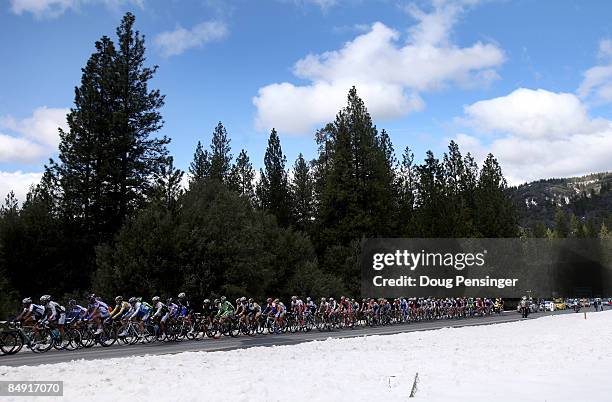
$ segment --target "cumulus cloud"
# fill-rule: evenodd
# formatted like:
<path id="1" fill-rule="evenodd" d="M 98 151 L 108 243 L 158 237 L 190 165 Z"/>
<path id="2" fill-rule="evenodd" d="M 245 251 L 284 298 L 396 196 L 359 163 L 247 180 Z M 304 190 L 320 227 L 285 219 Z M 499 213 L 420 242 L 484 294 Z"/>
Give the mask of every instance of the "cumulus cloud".
<path id="1" fill-rule="evenodd" d="M 31 185 L 36 185 L 40 180 L 42 176 L 42 173 L 34 172 L 29 173 L 20 171 L 10 172 L 0 171 L 0 202 L 3 202 L 5 196 L 12 190 L 19 201 L 23 202 L 24 201 Z"/>
<path id="2" fill-rule="evenodd" d="M 21 15 L 25 13 L 30 13 L 36 18 L 54 18 L 64 14 L 67 10 L 76 9 L 83 4 L 97 2 L 102 3 L 111 8 L 116 8 L 125 3 L 130 3 L 138 6 L 142 8 L 144 0 L 10 0 L 11 10 L 14 14 Z"/>
<path id="3" fill-rule="evenodd" d="M 436 1 L 432 11 L 426 12 L 414 6 L 409 7 L 408 11 L 417 23 L 408 30 L 407 38 L 403 41 L 400 32 L 380 22 L 373 23 L 367 32 L 359 35 L 339 49 L 318 54 L 310 54 L 294 63 L 293 72 L 296 77 L 308 81 L 307 85 L 298 85 L 287 82 L 273 84 L 260 88 L 253 102 L 257 109 L 256 124 L 261 131 L 273 127 L 290 134 L 306 133 L 314 126 L 330 120 L 344 103 L 349 88 L 354 84 L 375 118 L 395 118 L 423 108 L 424 104 L 419 94 L 426 91 L 438 90 L 452 84 L 467 86 L 484 84 L 498 77 L 494 69 L 504 62 L 504 52 L 496 45 L 477 42 L 468 47 L 460 47 L 450 42 L 450 31 L 464 8 L 457 2 Z"/>
<path id="4" fill-rule="evenodd" d="M 7 162 L 30 163 L 40 160 L 45 154 L 43 147 L 29 140 L 0 133 L 0 162 Z"/>
<path id="5" fill-rule="evenodd" d="M 556 93 L 540 89 L 536 90 L 521 88 L 505 96 L 477 102 L 465 107 L 463 120 L 474 129 L 474 133 L 457 135 L 455 139 L 465 152 L 470 151 L 481 161 L 489 151 L 497 157 L 509 182 L 513 184 L 544 178 L 574 176 L 594 172 L 611 170 L 610 159 L 612 152 L 612 121 L 599 118 L 591 118 L 584 105 L 576 95 L 567 93 Z"/>
<path id="6" fill-rule="evenodd" d="M 598 54 L 599 64 L 591 68 L 584 72 L 582 81 L 577 91 L 580 97 L 584 99 L 589 99 L 596 104 L 600 104 L 612 102 L 612 40 L 606 39 L 600 41 Z"/>
<path id="7" fill-rule="evenodd" d="M 28 163 L 36 162 L 56 151 L 59 143 L 59 137 L 58 128 L 67 129 L 66 116 L 70 109 L 65 108 L 49 108 L 45 106 L 37 108 L 33 111 L 32 116 L 22 119 L 17 119 L 10 115 L 0 116 L 0 130 L 8 130 L 16 134 L 14 135 L 9 135 L 0 132 L 0 163 L 5 162 Z"/>
<path id="8" fill-rule="evenodd" d="M 163 32 L 159 34 L 155 37 L 154 42 L 164 57 L 178 55 L 191 48 L 201 47 L 207 43 L 215 41 L 224 38 L 228 33 L 228 29 L 224 22 L 217 21 L 207 21 L 196 25 L 189 30 L 179 26 L 175 30 Z"/>
<path id="9" fill-rule="evenodd" d="M 603 122 L 591 120 L 588 115 L 587 110 L 578 97 L 570 93 L 557 93 L 539 89 L 535 90 L 520 88 L 508 95 L 488 100 L 480 101 L 465 107 L 465 113 L 468 117 L 467 121 L 483 131 L 505 132 L 529 138 L 552 137 L 563 137 L 586 129 L 590 131 Z"/>

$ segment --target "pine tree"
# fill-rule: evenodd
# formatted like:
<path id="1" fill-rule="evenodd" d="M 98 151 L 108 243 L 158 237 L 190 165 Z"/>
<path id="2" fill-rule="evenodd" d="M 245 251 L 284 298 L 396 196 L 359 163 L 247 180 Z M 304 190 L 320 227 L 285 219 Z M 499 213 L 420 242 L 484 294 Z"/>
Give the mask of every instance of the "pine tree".
<path id="1" fill-rule="evenodd" d="M 320 211 L 321 203 L 326 185 L 326 181 L 331 171 L 331 162 L 333 158 L 333 152 L 335 145 L 335 128 L 332 123 L 328 123 L 325 127 L 316 131 L 315 135 L 315 139 L 318 149 L 318 157 L 313 163 L 312 175 L 314 182 L 314 206 L 316 215 L 320 215 Z"/>
<path id="2" fill-rule="evenodd" d="M 19 204 L 17 199 L 12 189 L 5 198 L 3 205 L 0 205 L 0 216 L 9 215 L 16 215 L 19 211 Z"/>
<path id="3" fill-rule="evenodd" d="M 235 164 L 233 165 L 230 173 L 229 186 L 231 189 L 247 199 L 252 203 L 254 200 L 254 193 L 253 184 L 255 177 L 255 172 L 246 150 L 242 149 L 236 160 Z"/>
<path id="4" fill-rule="evenodd" d="M 465 160 L 460 153 L 459 146 L 452 140 L 448 147 L 448 153 L 444 153 L 443 163 L 445 174 L 446 203 L 445 209 L 450 230 L 449 236 L 456 237 L 467 237 L 473 235 L 472 218 L 470 211 L 470 203 L 468 190 L 471 178 L 471 171 L 467 170 L 465 164 Z"/>
<path id="5" fill-rule="evenodd" d="M 154 77 L 157 67 L 149 68 L 144 66 L 145 58 L 144 38 L 133 27 L 135 19 L 131 13 L 126 13 L 117 31 L 118 40 L 117 46 L 106 36 L 96 43 L 96 52 L 92 55 L 84 68 L 80 86 L 75 91 L 75 104 L 67 118 L 69 132 L 60 132 L 60 165 L 53 164 L 48 170 L 58 175 L 63 195 L 62 203 L 66 216 L 80 220 L 94 238 L 108 238 L 113 235 L 127 218 L 144 203 L 155 176 L 168 161 L 166 145 L 170 142 L 167 137 L 157 138 L 152 135 L 161 128 L 163 123 L 159 109 L 164 105 L 164 97 L 156 90 L 148 90 L 148 82 Z"/>
<path id="6" fill-rule="evenodd" d="M 123 18 L 116 32 L 118 39 L 113 71 L 116 76 L 114 83 L 116 107 L 113 114 L 114 132 L 110 142 L 113 149 L 112 155 L 116 158 L 116 162 L 111 165 L 116 188 L 113 192 L 119 204 L 114 228 L 118 229 L 125 217 L 132 214 L 144 202 L 144 196 L 151 185 L 151 180 L 168 162 L 166 145 L 171 141 L 166 137 L 157 138 L 152 135 L 162 127 L 163 121 L 159 110 L 164 104 L 164 97 L 159 90 L 149 90 L 148 83 L 154 76 L 158 66 L 150 68 L 144 66 L 145 58 L 144 38 L 134 28 L 135 16 L 128 12 Z"/>
<path id="7" fill-rule="evenodd" d="M 445 208 L 445 195 L 444 172 L 443 166 L 431 151 L 427 151 L 425 160 L 423 164 L 417 167 L 418 177 L 416 204 L 418 208 L 415 221 L 415 228 L 419 236 L 424 237 L 446 237 L 449 229 L 446 223 Z"/>
<path id="8" fill-rule="evenodd" d="M 230 141 L 225 128 L 220 121 L 213 132 L 210 149 L 211 149 L 210 158 L 210 177 L 213 179 L 226 184 L 230 173 L 232 157 L 230 153 L 231 149 L 230 145 Z"/>
<path id="9" fill-rule="evenodd" d="M 283 153 L 278 135 L 275 129 L 272 128 L 264 158 L 264 169 L 260 170 L 260 180 L 257 186 L 257 195 L 259 204 L 261 208 L 273 214 L 276 218 L 280 226 L 285 227 L 289 225 L 290 221 L 290 197 L 288 185 L 287 172 L 285 169 L 286 162 L 286 158 Z"/>
<path id="10" fill-rule="evenodd" d="M 173 158 L 169 156 L 169 160 L 167 166 L 162 167 L 160 172 L 155 176 L 155 183 L 152 189 L 151 199 L 156 202 L 162 205 L 169 210 L 173 210 L 177 207 L 178 199 L 183 194 L 182 180 L 184 175 L 183 171 L 174 167 Z"/>
<path id="11" fill-rule="evenodd" d="M 192 162 L 191 161 L 189 169 L 190 177 L 190 186 L 194 183 L 202 182 L 205 178 L 210 176 L 211 163 L 210 162 L 210 156 L 208 150 L 204 150 L 200 141 L 198 141 Z"/>
<path id="12" fill-rule="evenodd" d="M 585 233 L 585 237 L 593 239 L 598 237 L 598 234 L 597 229 L 595 223 L 593 219 L 589 218 L 586 222 L 584 229 Z"/>
<path id="13" fill-rule="evenodd" d="M 575 214 L 571 213 L 570 216 L 570 224 L 569 237 L 578 238 L 584 238 L 587 236 L 586 235 L 583 224 L 580 220 Z"/>
<path id="14" fill-rule="evenodd" d="M 513 206 L 507 194 L 507 185 L 502 173 L 501 168 L 493 155 L 489 154 L 486 159 L 480 172 L 475 200 L 475 220 L 476 228 L 480 235 L 484 237 L 515 237 L 517 233 L 516 214 Z"/>
<path id="15" fill-rule="evenodd" d="M 413 223 L 415 210 L 415 200 L 417 188 L 417 180 L 418 180 L 416 168 L 414 164 L 414 155 L 409 147 L 406 147 L 402 156 L 402 162 L 399 171 L 398 186 L 399 190 L 398 223 L 398 235 L 411 236 L 415 234 L 411 224 Z"/>
<path id="16" fill-rule="evenodd" d="M 116 107 L 114 76 L 116 52 L 113 42 L 105 36 L 95 43 L 96 52 L 92 54 L 82 72 L 81 85 L 75 89 L 74 105 L 67 117 L 68 131 L 59 130 L 60 137 L 59 152 L 59 165 L 52 160 L 46 171 L 57 177 L 62 190 L 62 208 L 65 216 L 83 222 L 84 229 L 90 231 L 95 238 L 101 233 L 110 234 L 113 230 L 113 224 L 116 207 L 116 202 L 110 194 L 115 190 L 111 166 L 117 157 L 110 146 L 114 129 L 112 125 L 114 111 Z"/>
<path id="17" fill-rule="evenodd" d="M 568 221 L 565 212 L 560 208 L 558 208 L 555 214 L 555 226 L 554 233 L 556 238 L 565 238 L 569 236 L 570 230 Z"/>
<path id="18" fill-rule="evenodd" d="M 354 240 L 366 236 L 387 235 L 391 233 L 391 224 L 396 212 L 395 205 L 394 176 L 388 167 L 394 163 L 391 157 L 392 147 L 388 136 L 381 138 L 362 100 L 353 86 L 349 92 L 346 106 L 337 115 L 333 125 L 328 125 L 323 132 L 319 132 L 319 157 L 317 165 L 317 194 L 319 198 L 318 219 L 321 230 L 320 247 L 334 243 L 349 245 Z M 320 162 L 325 160 L 325 166 Z"/>
<path id="19" fill-rule="evenodd" d="M 291 194 L 292 214 L 295 226 L 299 230 L 304 231 L 308 231 L 314 218 L 314 184 L 310 169 L 301 152 L 293 166 L 293 177 L 290 186 Z"/>
<path id="20" fill-rule="evenodd" d="M 601 226 L 598 237 L 601 239 L 607 239 L 612 238 L 612 235 L 608 229 L 605 223 L 602 223 Z"/>

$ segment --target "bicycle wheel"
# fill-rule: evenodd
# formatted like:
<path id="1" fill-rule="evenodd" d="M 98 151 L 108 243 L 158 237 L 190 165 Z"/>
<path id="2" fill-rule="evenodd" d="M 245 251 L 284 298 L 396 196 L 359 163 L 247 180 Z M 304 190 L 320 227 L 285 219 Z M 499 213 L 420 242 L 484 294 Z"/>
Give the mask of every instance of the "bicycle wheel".
<path id="1" fill-rule="evenodd" d="M 114 327 L 110 327 L 106 326 L 108 327 L 104 327 L 102 333 L 99 334 L 97 339 L 101 346 L 106 347 L 108 347 L 114 344 L 117 340 L 117 336 L 116 331 Z"/>
<path id="2" fill-rule="evenodd" d="M 23 339 L 15 332 L 0 332 L 0 351 L 2 355 L 9 355 L 14 354 L 20 351 L 23 346 Z"/>
<path id="3" fill-rule="evenodd" d="M 81 334 L 77 329 L 72 328 L 65 332 L 64 337 L 64 343 L 63 348 L 70 351 L 75 350 L 80 347 L 81 341 Z"/>
<path id="4" fill-rule="evenodd" d="M 43 353 L 48 351 L 54 346 L 54 342 L 51 333 L 48 329 L 44 328 L 34 332 L 32 340 L 33 351 L 39 352 Z"/>
<path id="5" fill-rule="evenodd" d="M 80 330 L 79 329 L 80 337 L 80 342 L 81 346 L 85 348 L 89 348 L 93 347 L 96 341 L 95 336 L 92 330 L 88 328 L 84 328 Z"/>

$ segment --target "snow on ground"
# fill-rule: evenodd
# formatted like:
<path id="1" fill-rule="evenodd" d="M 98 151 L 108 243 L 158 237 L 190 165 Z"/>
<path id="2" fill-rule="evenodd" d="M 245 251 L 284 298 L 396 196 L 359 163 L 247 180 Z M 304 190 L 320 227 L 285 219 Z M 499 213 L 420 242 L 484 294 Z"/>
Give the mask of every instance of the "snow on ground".
<path id="1" fill-rule="evenodd" d="M 588 313 L 586 321 L 583 314 L 569 314 L 505 324 L 446 329 L 382 336 L 371 336 L 348 339 L 332 339 L 289 346 L 261 347 L 221 352 L 188 352 L 175 355 L 135 357 L 92 361 L 79 361 L 34 367 L 0 367 L 0 380 L 64 380 L 64 397 L 57 400 L 73 401 L 252 401 L 407 401 L 414 376 L 418 371 L 420 380 L 414 401 L 612 401 L 612 312 Z"/>

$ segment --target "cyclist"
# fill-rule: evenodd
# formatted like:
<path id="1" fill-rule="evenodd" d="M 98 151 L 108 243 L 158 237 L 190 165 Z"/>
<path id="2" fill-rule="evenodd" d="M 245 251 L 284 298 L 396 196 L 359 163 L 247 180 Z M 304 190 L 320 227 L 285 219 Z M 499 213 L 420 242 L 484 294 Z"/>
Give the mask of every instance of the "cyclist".
<path id="1" fill-rule="evenodd" d="M 179 310 L 179 306 L 175 303 L 171 297 L 167 299 L 166 305 L 168 308 L 168 317 L 170 321 L 170 322 L 174 322 L 178 317 L 180 312 Z"/>
<path id="2" fill-rule="evenodd" d="M 182 292 L 178 294 L 176 305 L 177 304 L 179 311 L 179 312 L 178 316 L 186 318 L 190 323 L 193 311 L 188 300 L 187 301 L 186 294 Z"/>
<path id="3" fill-rule="evenodd" d="M 87 309 L 81 305 L 77 304 L 76 300 L 72 299 L 68 302 L 69 309 L 66 314 L 67 320 L 68 322 L 79 321 L 83 320 L 87 315 Z"/>
<path id="4" fill-rule="evenodd" d="M 98 335 L 103 332 L 102 325 L 102 320 L 107 320 L 110 316 L 109 308 L 107 304 L 102 301 L 101 298 L 95 296 L 95 294 L 91 294 L 89 297 L 89 310 L 90 312 L 86 319 L 87 321 L 92 320 L 97 325 L 97 329 L 94 333 L 94 335 Z"/>
<path id="5" fill-rule="evenodd" d="M 110 315 L 111 319 L 116 320 L 120 320 L 124 318 L 132 313 L 132 305 L 128 302 L 123 300 L 123 296 L 117 296 L 115 299 L 116 304 L 115 308 L 111 311 Z"/>
<path id="6" fill-rule="evenodd" d="M 45 313 L 45 317 L 39 322 L 44 323 L 48 322 L 52 328 L 56 326 L 63 338 L 64 332 L 64 326 L 66 318 L 66 312 L 65 308 L 58 303 L 52 300 L 50 295 L 43 295 L 40 299 L 41 305 L 44 305 L 46 310 Z"/>
<path id="7" fill-rule="evenodd" d="M 305 310 L 304 311 L 306 315 L 310 314 L 314 314 L 313 315 L 316 313 L 317 307 L 314 301 L 309 297 L 307 297 L 306 300 Z"/>
<path id="8" fill-rule="evenodd" d="M 15 321 L 20 321 L 26 323 L 32 321 L 37 321 L 43 318 L 45 314 L 45 308 L 44 306 L 32 303 L 32 299 L 29 297 L 27 297 L 22 300 L 23 310 L 15 319 Z"/>
<path id="9" fill-rule="evenodd" d="M 304 304 L 302 300 L 296 296 L 292 296 L 291 299 L 291 310 L 294 315 L 299 323 L 299 324 L 303 326 L 304 322 L 303 318 L 304 310 Z"/>
<path id="10" fill-rule="evenodd" d="M 117 296 L 115 299 L 116 305 L 114 309 L 110 312 L 110 318 L 115 321 L 121 321 L 125 318 L 129 316 L 133 313 L 132 309 L 132 305 L 126 301 L 124 301 L 122 296 Z M 119 329 L 126 327 L 122 332 L 121 330 L 119 335 L 124 335 L 126 331 L 127 327 L 123 323 Z"/>
<path id="11" fill-rule="evenodd" d="M 274 299 L 274 305 L 276 306 L 275 323 L 277 328 L 282 328 L 282 326 L 286 312 L 286 308 L 284 304 L 278 299 Z"/>
<path id="12" fill-rule="evenodd" d="M 218 317 L 221 324 L 228 318 L 229 318 L 233 315 L 235 310 L 233 304 L 232 306 L 231 302 L 227 301 L 225 296 L 222 296 L 220 300 L 219 307 L 219 309 L 217 313 L 217 317 Z"/>
<path id="13" fill-rule="evenodd" d="M 215 304 L 211 304 L 209 299 L 205 299 L 203 302 L 202 310 L 202 317 L 204 325 L 204 328 L 208 328 L 208 327 L 216 316 L 218 312 L 218 300 L 215 300 Z"/>
<path id="14" fill-rule="evenodd" d="M 168 311 L 168 307 L 163 303 L 161 301 L 159 296 L 154 296 L 152 299 L 154 313 L 151 317 L 151 320 L 159 322 L 160 326 L 161 334 L 165 334 L 165 325 L 167 320 L 169 316 Z"/>
<path id="15" fill-rule="evenodd" d="M 331 320 L 335 319 L 336 316 L 338 312 L 338 304 L 333 297 L 328 298 L 327 309 L 327 314 L 330 319 Z"/>
<path id="16" fill-rule="evenodd" d="M 128 302 L 131 307 L 126 317 L 128 321 L 137 321 L 139 326 L 140 333 L 142 334 L 144 331 L 144 322 L 147 320 L 152 309 L 151 305 L 145 302 L 142 302 L 142 298 L 131 297 Z M 127 328 L 117 336 L 123 337 L 127 335 Z"/>
<path id="17" fill-rule="evenodd" d="M 247 319 L 249 324 L 252 323 L 257 323 L 259 319 L 262 314 L 262 309 L 260 305 L 256 302 L 255 302 L 253 298 L 249 298 L 247 306 L 248 314 Z"/>

